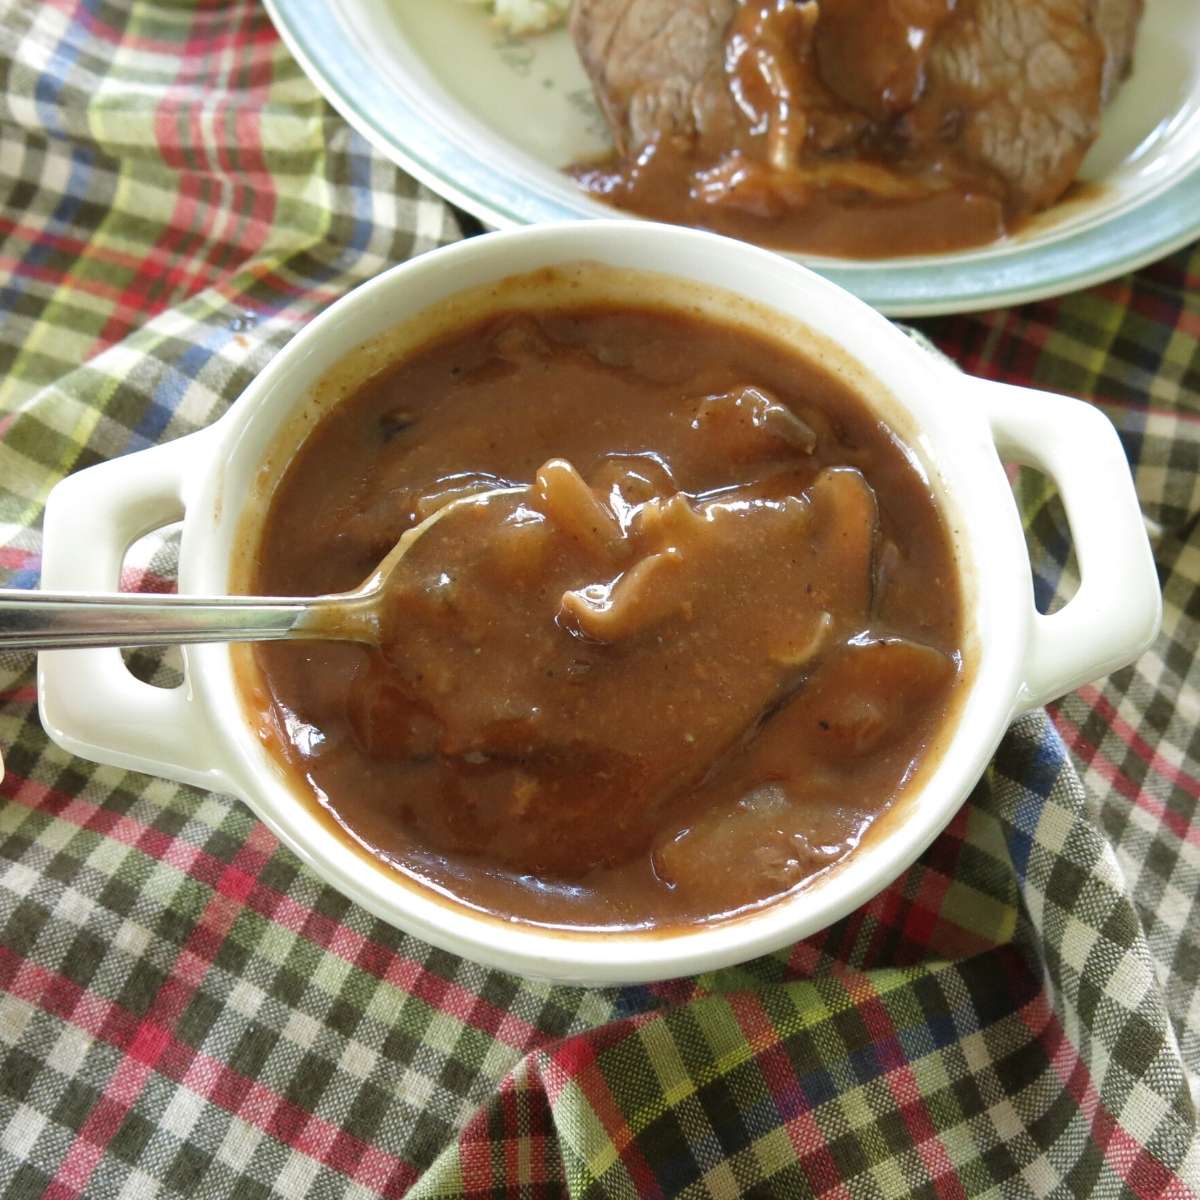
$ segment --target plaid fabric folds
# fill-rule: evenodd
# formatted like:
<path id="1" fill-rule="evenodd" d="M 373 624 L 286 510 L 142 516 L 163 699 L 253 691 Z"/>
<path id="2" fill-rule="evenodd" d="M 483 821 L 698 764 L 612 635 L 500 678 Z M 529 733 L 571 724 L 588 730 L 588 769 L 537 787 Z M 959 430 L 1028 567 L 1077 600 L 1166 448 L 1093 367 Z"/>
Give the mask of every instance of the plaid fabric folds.
<path id="1" fill-rule="evenodd" d="M 1103 288 L 1023 309 L 926 323 L 923 330 L 968 371 L 1091 397 L 1117 422 L 1134 467 L 1163 579 L 1167 618 L 1160 642 L 1135 666 L 1018 723 L 953 825 L 895 885 L 841 923 L 783 953 L 707 977 L 614 991 L 540 985 L 453 958 L 383 925 L 323 886 L 234 800 L 71 759 L 48 742 L 37 721 L 32 657 L 0 652 L 0 740 L 9 773 L 0 787 L 0 1197 L 758 1197 L 1193 1196 L 1200 1186 L 1195 1102 L 1200 1098 L 1200 665 L 1200 248 Z M 453 214 L 351 133 L 317 98 L 252 0 L 9 0 L 0 26 L 0 582 L 24 588 L 37 583 L 40 511 L 49 488 L 67 472 L 187 433 L 215 418 L 294 331 L 328 302 L 388 265 L 459 235 Z M 1062 510 L 1037 477 L 1017 478 L 1044 603 L 1070 585 Z M 131 574 L 145 589 L 170 586 L 171 538 L 135 547 Z M 169 680 L 171 668 L 134 656 L 133 668 Z"/>

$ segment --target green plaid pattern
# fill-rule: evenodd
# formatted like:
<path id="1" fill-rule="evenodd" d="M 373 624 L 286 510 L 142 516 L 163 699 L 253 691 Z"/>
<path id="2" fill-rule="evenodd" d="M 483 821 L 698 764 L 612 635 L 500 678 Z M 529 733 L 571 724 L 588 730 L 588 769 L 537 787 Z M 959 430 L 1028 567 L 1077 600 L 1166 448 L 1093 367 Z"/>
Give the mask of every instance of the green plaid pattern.
<path id="1" fill-rule="evenodd" d="M 373 919 L 318 881 L 235 800 L 72 759 L 48 743 L 37 722 L 32 657 L 0 651 L 0 738 L 8 773 L 0 789 L 0 1197 L 609 1197 L 1187 1197 L 1200 1189 L 1195 1103 L 1200 1072 L 1200 533 L 1200 248 L 1102 288 L 1029 308 L 924 323 L 923 332 L 971 372 L 1091 397 L 1118 423 L 1154 538 L 1167 603 L 1163 636 L 1137 665 L 1017 723 L 970 801 L 920 861 L 884 893 L 835 926 L 785 952 L 710 976 L 615 991 L 550 986 L 487 970 L 431 948 Z M 359 141 L 317 98 L 252 0 L 7 0 L 0 28 L 0 582 L 36 585 L 41 504 L 64 473 L 190 432 L 218 416 L 294 331 L 328 302 L 389 265 L 459 235 L 453 213 Z M 1062 510 L 1035 477 L 1018 477 L 1043 606 L 1070 586 Z M 145 538 L 131 555 L 126 582 L 149 590 L 170 588 L 176 541 Z M 171 663 L 131 654 L 132 669 L 163 683 L 179 679 Z"/>

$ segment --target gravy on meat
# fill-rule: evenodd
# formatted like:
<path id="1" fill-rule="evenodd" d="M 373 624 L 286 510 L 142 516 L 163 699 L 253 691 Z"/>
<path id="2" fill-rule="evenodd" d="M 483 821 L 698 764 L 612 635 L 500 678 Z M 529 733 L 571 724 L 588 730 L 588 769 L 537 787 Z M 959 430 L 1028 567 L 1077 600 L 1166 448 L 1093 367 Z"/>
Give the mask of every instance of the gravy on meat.
<path id="1" fill-rule="evenodd" d="M 996 240 L 1065 194 L 1097 134 L 1103 106 L 1128 71 L 1143 0 L 574 0 L 570 29 L 614 138 L 610 160 L 571 168 L 582 187 L 608 202 L 652 218 L 695 225 L 775 247 L 848 257 L 876 257 L 948 251 Z"/>
<path id="2" fill-rule="evenodd" d="M 300 785 L 356 841 L 406 875 L 468 905 L 517 919 L 565 927 L 671 927 L 736 913 L 786 894 L 840 861 L 917 773 L 960 691 L 963 608 L 950 537 L 916 461 L 850 386 L 780 343 L 691 313 L 592 304 L 489 317 L 427 343 L 369 380 L 317 422 L 277 484 L 265 521 L 253 587 L 262 594 L 320 594 L 354 587 L 403 533 L 450 499 L 514 484 L 524 489 L 458 505 L 412 547 L 385 600 L 380 647 L 334 642 L 255 646 L 264 739 Z"/>

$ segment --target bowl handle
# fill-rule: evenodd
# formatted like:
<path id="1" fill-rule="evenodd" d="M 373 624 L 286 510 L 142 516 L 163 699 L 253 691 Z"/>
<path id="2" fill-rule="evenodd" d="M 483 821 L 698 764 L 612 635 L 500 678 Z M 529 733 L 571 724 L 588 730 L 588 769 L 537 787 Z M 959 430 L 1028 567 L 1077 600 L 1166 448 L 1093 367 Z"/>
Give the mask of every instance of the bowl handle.
<path id="1" fill-rule="evenodd" d="M 127 669 L 118 649 L 73 649 L 40 653 L 38 667 L 39 712 L 47 735 L 69 752 L 98 762 L 150 773 L 211 790 L 229 788 L 219 761 L 216 738 L 187 681 L 169 690 L 138 681 Z M 207 471 L 216 439 L 211 428 L 166 444 L 103 463 L 68 476 L 51 491 L 45 510 L 41 580 L 42 589 L 87 592 L 116 592 L 125 551 L 136 539 L 183 516 L 190 482 Z"/>
<path id="2" fill-rule="evenodd" d="M 1018 705 L 1022 710 L 1037 707 L 1134 661 L 1154 642 L 1162 620 L 1162 599 L 1156 569 L 1126 456 L 1114 426 L 1096 407 L 1076 399 L 992 381 L 970 380 L 984 406 L 1001 459 L 1042 470 L 1056 485 L 1064 504 L 1082 579 L 1076 593 L 1062 609 L 1050 616 L 1034 612 Z"/>

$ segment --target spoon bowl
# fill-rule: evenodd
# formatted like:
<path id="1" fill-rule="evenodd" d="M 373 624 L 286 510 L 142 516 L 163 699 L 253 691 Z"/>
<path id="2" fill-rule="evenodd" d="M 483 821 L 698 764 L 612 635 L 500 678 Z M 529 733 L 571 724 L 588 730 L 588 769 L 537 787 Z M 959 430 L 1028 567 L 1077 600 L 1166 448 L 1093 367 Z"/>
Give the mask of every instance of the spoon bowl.
<path id="1" fill-rule="evenodd" d="M 313 597 L 217 597 L 112 593 L 34 592 L 0 588 L 0 647 L 45 650 L 85 647 L 135 647 L 222 642 L 317 639 L 380 643 L 379 607 L 393 577 L 412 547 L 450 514 L 504 495 L 522 494 L 531 490 L 529 485 L 515 485 L 458 495 L 405 531 L 368 577 L 352 591 Z"/>

